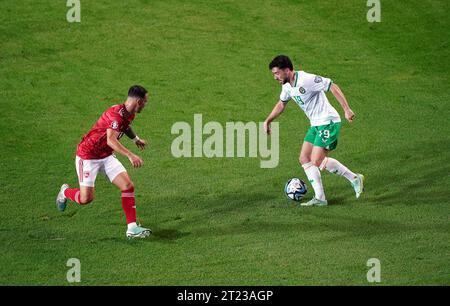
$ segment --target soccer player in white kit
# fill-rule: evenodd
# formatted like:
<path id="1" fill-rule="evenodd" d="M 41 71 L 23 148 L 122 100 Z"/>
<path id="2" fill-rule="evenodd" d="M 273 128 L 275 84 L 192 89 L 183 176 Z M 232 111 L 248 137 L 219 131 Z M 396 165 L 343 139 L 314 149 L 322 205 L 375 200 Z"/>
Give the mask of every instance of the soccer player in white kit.
<path id="1" fill-rule="evenodd" d="M 323 206 L 328 205 L 323 188 L 320 171 L 327 170 L 332 173 L 345 177 L 352 185 L 356 194 L 356 198 L 359 198 L 364 189 L 364 175 L 353 172 L 337 160 L 328 156 L 330 151 L 336 149 L 341 123 L 340 115 L 329 102 L 325 93 L 331 91 L 343 109 L 347 120 L 351 123 L 355 116 L 340 88 L 329 79 L 302 71 L 294 71 L 292 61 L 286 55 L 279 55 L 273 59 L 269 66 L 275 80 L 282 84 L 282 89 L 279 100 L 264 123 L 265 131 L 270 134 L 270 123 L 283 112 L 289 100 L 293 100 L 305 113 L 310 121 L 311 125 L 304 139 L 299 160 L 314 190 L 315 195 L 309 202 L 300 204 L 304 206 Z"/>

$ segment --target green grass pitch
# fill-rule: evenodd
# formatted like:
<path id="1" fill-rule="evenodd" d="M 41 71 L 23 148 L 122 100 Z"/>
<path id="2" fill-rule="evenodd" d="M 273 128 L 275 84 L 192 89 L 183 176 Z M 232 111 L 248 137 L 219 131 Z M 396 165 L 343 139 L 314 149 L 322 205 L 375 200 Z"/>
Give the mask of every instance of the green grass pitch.
<path id="1" fill-rule="evenodd" d="M 381 1 L 381 23 L 368 23 L 366 1 L 347 0 L 319 1 L 168 1 L 164 0 L 81 1 L 81 23 L 67 23 L 65 1 L 8 1 L 0 1 L 0 95 L 2 144 L 0 150 L 0 285 L 67 285 L 68 258 L 78 258 L 81 263 L 81 285 L 367 285 L 368 259 L 377 257 L 381 263 L 381 285 L 449 285 L 450 269 L 450 183 L 450 89 L 449 2 L 443 0 Z M 266 66 L 276 54 L 289 54 L 296 68 L 330 77 L 341 87 L 357 117 L 353 124 L 344 121 L 338 147 L 331 155 L 366 177 L 366 192 L 357 201 L 347 180 L 324 172 L 322 176 L 330 206 L 304 209 L 286 201 L 283 194 L 284 183 L 291 177 L 306 178 L 298 162 L 299 147 L 309 124 L 304 115 L 292 101 L 280 119 L 280 161 L 275 169 L 260 169 L 259 158 L 173 158 L 171 126 L 180 120 L 192 123 L 194 114 L 203 114 L 203 122 L 263 122 L 278 98 L 281 89 Z M 77 184 L 74 157 L 77 143 L 107 107 L 124 101 L 127 88 L 136 83 L 146 86 L 151 92 L 149 105 L 136 119 L 133 126 L 141 137 L 150 140 L 150 148 L 140 154 L 146 165 L 135 171 L 126 159 L 120 157 L 136 185 L 138 220 L 155 232 L 149 239 L 129 242 L 125 237 L 125 221 L 118 191 L 101 176 L 97 178 L 95 201 L 84 208 L 71 204 L 63 214 L 57 211 L 54 202 L 61 183 Z M 133 143 L 124 138 L 121 142 L 137 153 Z M 329 95 L 330 101 L 344 117 L 336 100 Z"/>

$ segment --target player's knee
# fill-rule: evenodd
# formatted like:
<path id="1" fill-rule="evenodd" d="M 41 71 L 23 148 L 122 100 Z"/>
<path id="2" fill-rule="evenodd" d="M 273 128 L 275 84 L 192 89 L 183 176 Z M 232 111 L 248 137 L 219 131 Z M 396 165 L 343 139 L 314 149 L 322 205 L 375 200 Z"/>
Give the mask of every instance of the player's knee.
<path id="1" fill-rule="evenodd" d="M 324 159 L 315 158 L 310 161 L 314 164 L 312 165 L 314 165 L 318 167 L 320 166 L 323 160 Z"/>
<path id="2" fill-rule="evenodd" d="M 81 196 L 80 199 L 80 203 L 78 204 L 85 205 L 86 205 L 92 202 L 94 198 L 93 196 L 89 195 L 85 196 Z"/>
<path id="3" fill-rule="evenodd" d="M 300 156 L 299 161 L 301 165 L 303 165 L 309 163 L 311 161 L 309 157 L 305 156 Z"/>
<path id="4" fill-rule="evenodd" d="M 134 191 L 134 183 L 132 181 L 128 181 L 130 182 L 125 183 L 122 191 L 127 191 L 133 189 Z"/>

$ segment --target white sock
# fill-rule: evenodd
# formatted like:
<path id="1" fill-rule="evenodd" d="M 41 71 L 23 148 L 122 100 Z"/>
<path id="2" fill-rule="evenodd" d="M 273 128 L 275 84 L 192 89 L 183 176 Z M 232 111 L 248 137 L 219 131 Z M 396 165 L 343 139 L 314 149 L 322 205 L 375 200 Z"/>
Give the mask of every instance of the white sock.
<path id="1" fill-rule="evenodd" d="M 131 230 L 135 228 L 136 226 L 137 228 L 137 226 L 136 222 L 132 222 L 127 225 L 128 226 L 128 230 Z"/>
<path id="2" fill-rule="evenodd" d="M 320 166 L 320 170 L 326 169 L 327 170 L 332 173 L 342 176 L 349 180 L 350 182 L 354 181 L 357 177 L 356 174 L 351 171 L 345 166 L 335 159 L 327 157 L 326 157 Z"/>
<path id="3" fill-rule="evenodd" d="M 315 198 L 323 201 L 326 200 L 324 190 L 321 179 L 321 175 L 318 167 L 316 166 L 311 162 L 307 163 L 302 165 L 302 166 L 314 190 L 315 194 Z"/>

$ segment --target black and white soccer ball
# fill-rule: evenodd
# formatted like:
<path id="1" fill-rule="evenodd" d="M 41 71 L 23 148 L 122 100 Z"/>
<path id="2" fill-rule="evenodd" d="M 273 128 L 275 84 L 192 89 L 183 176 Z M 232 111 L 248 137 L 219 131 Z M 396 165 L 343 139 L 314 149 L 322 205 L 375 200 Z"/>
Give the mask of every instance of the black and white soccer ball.
<path id="1" fill-rule="evenodd" d="M 297 201 L 301 201 L 307 192 L 307 187 L 305 183 L 305 182 L 298 178 L 291 178 L 286 184 L 284 190 L 285 194 L 290 200 Z"/>

